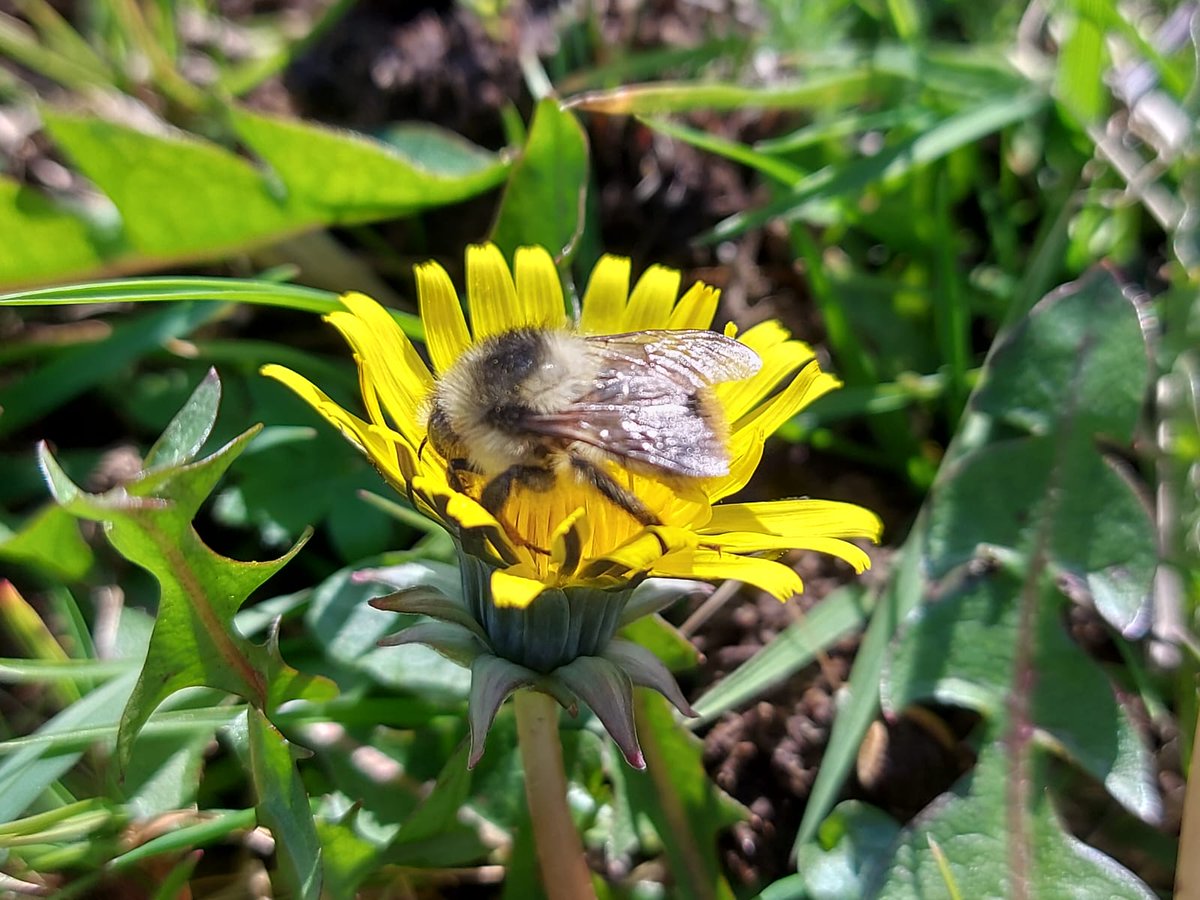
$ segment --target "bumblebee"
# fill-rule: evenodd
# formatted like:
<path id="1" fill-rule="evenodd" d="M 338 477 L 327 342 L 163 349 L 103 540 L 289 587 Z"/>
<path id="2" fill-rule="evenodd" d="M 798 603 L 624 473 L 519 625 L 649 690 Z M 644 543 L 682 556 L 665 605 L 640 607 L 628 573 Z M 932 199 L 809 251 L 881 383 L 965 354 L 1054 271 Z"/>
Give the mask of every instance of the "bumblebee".
<path id="1" fill-rule="evenodd" d="M 642 525 L 662 524 L 637 496 L 612 477 L 609 463 L 670 483 L 728 475 L 727 423 L 710 389 L 714 384 L 746 378 L 759 371 L 762 362 L 753 350 L 735 340 L 708 330 L 654 330 L 612 335 L 582 335 L 565 330 L 525 327 L 490 336 L 469 348 L 440 379 L 429 404 L 427 440 L 447 462 L 452 486 L 464 492 L 463 474 L 470 471 L 484 479 L 479 503 L 497 517 L 517 483 L 535 491 L 550 491 L 561 477 L 587 484 Z"/>

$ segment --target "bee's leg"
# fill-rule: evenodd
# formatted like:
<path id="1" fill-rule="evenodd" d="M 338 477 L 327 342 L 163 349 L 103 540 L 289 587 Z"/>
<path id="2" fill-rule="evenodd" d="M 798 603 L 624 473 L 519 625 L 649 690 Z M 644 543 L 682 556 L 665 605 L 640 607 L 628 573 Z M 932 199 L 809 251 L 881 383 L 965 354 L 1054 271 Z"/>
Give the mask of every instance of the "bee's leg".
<path id="1" fill-rule="evenodd" d="M 480 504 L 496 517 L 510 495 L 513 485 L 519 482 L 536 491 L 547 491 L 553 487 L 555 478 L 552 470 L 536 466 L 514 465 L 490 480 L 485 486 L 480 498 Z"/>
<path id="2" fill-rule="evenodd" d="M 555 482 L 555 475 L 552 470 L 536 466 L 514 465 L 490 480 L 484 488 L 480 498 L 480 504 L 501 522 L 500 511 L 506 502 L 514 485 L 519 482 L 535 491 L 546 491 L 551 489 Z M 549 551 L 531 544 L 506 525 L 509 534 L 521 544 L 538 553 L 549 556 Z"/>
<path id="3" fill-rule="evenodd" d="M 453 489 L 460 493 L 466 493 L 466 487 L 462 478 L 461 473 L 467 471 L 474 471 L 474 468 L 468 460 L 464 458 L 453 458 L 448 461 L 446 474 L 448 482 Z"/>
<path id="4" fill-rule="evenodd" d="M 643 526 L 662 525 L 662 521 L 642 503 L 636 495 L 622 486 L 600 467 L 594 463 L 581 457 L 572 455 L 569 459 L 573 469 L 579 477 L 599 491 L 605 498 L 626 512 Z"/>

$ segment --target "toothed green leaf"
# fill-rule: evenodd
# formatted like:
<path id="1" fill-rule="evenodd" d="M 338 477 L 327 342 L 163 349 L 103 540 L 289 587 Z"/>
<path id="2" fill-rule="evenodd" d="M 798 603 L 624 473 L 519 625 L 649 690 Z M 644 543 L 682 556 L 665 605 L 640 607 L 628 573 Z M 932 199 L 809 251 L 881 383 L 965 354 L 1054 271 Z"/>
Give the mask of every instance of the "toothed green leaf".
<path id="1" fill-rule="evenodd" d="M 295 764 L 296 750 L 258 709 L 251 708 L 247 713 L 251 773 L 257 797 L 256 807 L 259 824 L 269 829 L 274 837 L 278 864 L 277 871 L 290 896 L 307 900 L 320 900 L 322 878 L 322 850 L 317 834 L 306 791 Z"/>
<path id="2" fill-rule="evenodd" d="M 210 435 L 215 422 L 221 397 L 221 383 L 215 369 L 211 368 L 185 404 L 170 422 L 160 437 L 146 454 L 144 465 L 146 470 L 164 469 L 191 462 L 199 452 Z"/>
<path id="3" fill-rule="evenodd" d="M 239 695 L 261 710 L 270 710 L 289 698 L 326 698 L 336 692 L 331 682 L 302 675 L 286 665 L 274 647 L 255 645 L 243 638 L 233 626 L 233 617 L 250 593 L 274 574 L 302 547 L 307 535 L 280 559 L 264 562 L 239 562 L 219 555 L 204 544 L 190 523 L 221 477 L 259 429 L 254 427 L 201 461 L 143 472 L 139 477 L 102 495 L 88 494 L 71 482 L 45 446 L 39 449 L 40 463 L 56 499 L 71 515 L 103 522 L 106 537 L 118 552 L 156 577 L 161 591 L 159 608 L 144 667 L 122 716 L 117 743 L 117 760 L 122 767 L 128 760 L 134 738 L 156 707 L 172 694 L 186 687 L 207 686 Z M 191 432 L 189 446 L 204 427 L 180 428 Z"/>

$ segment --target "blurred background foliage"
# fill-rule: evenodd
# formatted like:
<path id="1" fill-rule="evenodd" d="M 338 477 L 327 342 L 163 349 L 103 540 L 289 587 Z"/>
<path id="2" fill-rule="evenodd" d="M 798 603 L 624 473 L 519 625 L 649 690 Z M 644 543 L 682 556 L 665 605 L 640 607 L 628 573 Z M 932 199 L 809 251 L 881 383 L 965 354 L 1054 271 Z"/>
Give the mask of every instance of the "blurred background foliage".
<path id="1" fill-rule="evenodd" d="M 959 3 L 910 0 L 385 3 L 380 0 L 4 0 L 0 7 L 0 803 L 0 891 L 82 896 L 538 896 L 511 720 L 502 714 L 480 767 L 467 776 L 460 756 L 466 673 L 420 647 L 376 648 L 397 622 L 364 604 L 380 590 L 350 576 L 363 567 L 400 566 L 414 578 L 448 578 L 451 542 L 391 495 L 371 468 L 257 367 L 283 362 L 353 407 L 358 377 L 335 336 L 314 317 L 349 288 L 375 295 L 419 338 L 411 263 L 435 257 L 459 277 L 466 242 L 545 243 L 574 290 L 603 251 L 675 266 L 723 289 L 721 315 L 744 326 L 775 317 L 814 345 L 847 385 L 784 426 L 747 497 L 813 495 L 854 501 L 880 511 L 888 527 L 869 585 L 852 584 L 844 567 L 797 555 L 808 592 L 785 607 L 732 584 L 633 629 L 677 673 L 702 717 L 687 730 L 647 696 L 639 713 L 650 771 L 630 772 L 588 719 L 565 731 L 573 806 L 606 897 L 999 895 L 1169 896 L 1196 722 L 1200 419 L 1197 414 L 1200 169 L 1197 4 L 1103 0 Z M 178 601 L 113 538 L 120 515 L 80 495 L 141 483 L 149 450 L 180 408 L 215 449 L 262 422 L 195 517 L 203 541 L 236 560 L 275 558 L 315 528 L 298 555 L 210 635 L 317 677 L 304 705 L 256 704 L 211 659 L 149 719 L 120 778 L 113 744 L 157 615 Z M 33 444 L 46 439 L 61 470 L 52 505 Z M 221 404 L 196 390 L 212 366 L 220 372 Z M 293 677 L 265 662 L 272 690 Z"/>

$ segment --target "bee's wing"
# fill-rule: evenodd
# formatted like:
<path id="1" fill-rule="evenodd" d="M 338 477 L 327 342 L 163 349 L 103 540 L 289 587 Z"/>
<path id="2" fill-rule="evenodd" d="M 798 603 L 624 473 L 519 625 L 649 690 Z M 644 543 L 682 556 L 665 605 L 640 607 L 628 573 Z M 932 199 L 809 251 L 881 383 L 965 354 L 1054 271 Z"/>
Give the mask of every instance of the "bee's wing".
<path id="1" fill-rule="evenodd" d="M 602 376 L 618 377 L 636 372 L 664 379 L 693 390 L 704 386 L 746 378 L 758 372 L 762 362 L 755 351 L 736 340 L 708 330 L 652 330 L 622 334 L 585 337 L 589 350 L 602 361 Z"/>
<path id="2" fill-rule="evenodd" d="M 600 364 L 592 389 L 559 412 L 535 415 L 527 427 L 542 434 L 585 443 L 618 457 L 668 473 L 700 478 L 727 475 L 729 461 L 721 412 L 705 389 L 712 384 L 750 376 L 762 365 L 755 351 L 731 339 L 710 331 L 653 331 L 587 338 L 588 350 Z"/>

